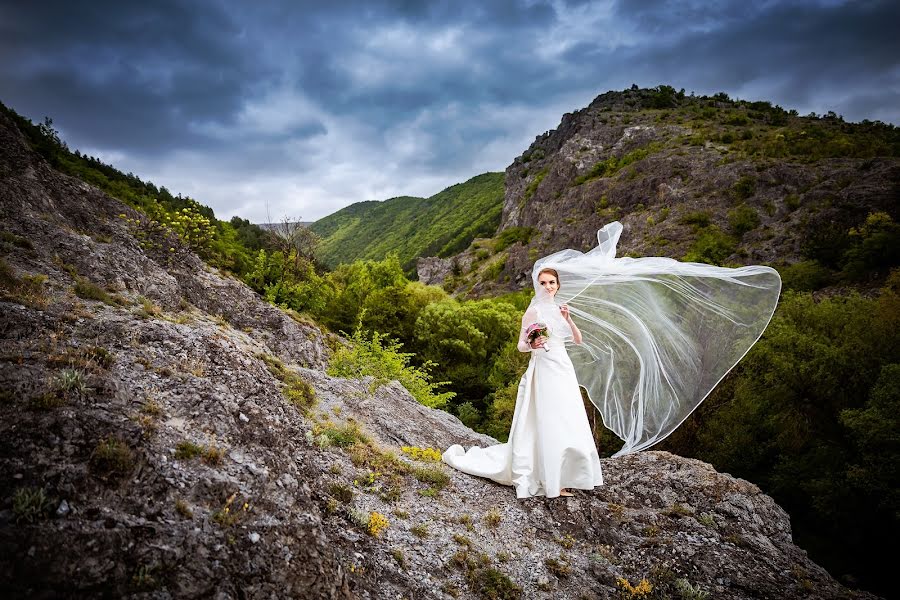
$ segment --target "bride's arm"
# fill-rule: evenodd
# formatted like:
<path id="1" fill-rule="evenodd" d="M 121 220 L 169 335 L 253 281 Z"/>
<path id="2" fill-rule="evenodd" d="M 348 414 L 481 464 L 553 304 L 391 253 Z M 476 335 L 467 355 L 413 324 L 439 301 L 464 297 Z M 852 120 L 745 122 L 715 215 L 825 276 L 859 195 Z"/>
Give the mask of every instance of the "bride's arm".
<path id="1" fill-rule="evenodd" d="M 535 318 L 536 316 L 530 308 L 523 316 L 520 330 L 520 334 L 517 347 L 520 352 L 531 352 L 533 349 L 527 339 L 527 335 L 526 331 L 529 325 L 535 322 Z"/>
<path id="2" fill-rule="evenodd" d="M 582 342 L 582 336 L 580 331 L 573 321 L 567 305 L 562 305 L 560 308 L 560 312 L 567 322 L 570 327 L 572 331 L 573 336 L 573 340 L 576 345 L 580 345 Z"/>

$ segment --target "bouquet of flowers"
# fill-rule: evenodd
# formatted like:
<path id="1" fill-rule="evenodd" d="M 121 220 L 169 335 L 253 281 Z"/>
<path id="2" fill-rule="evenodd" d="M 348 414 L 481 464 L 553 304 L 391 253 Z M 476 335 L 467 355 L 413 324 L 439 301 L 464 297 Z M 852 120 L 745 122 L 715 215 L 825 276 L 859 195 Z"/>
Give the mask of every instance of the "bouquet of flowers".
<path id="1" fill-rule="evenodd" d="M 543 323 L 535 323 L 528 326 L 526 330 L 526 337 L 529 343 L 533 343 L 537 338 L 542 337 L 546 338 L 550 335 L 546 325 Z M 550 351 L 545 342 L 543 348 L 546 352 Z"/>

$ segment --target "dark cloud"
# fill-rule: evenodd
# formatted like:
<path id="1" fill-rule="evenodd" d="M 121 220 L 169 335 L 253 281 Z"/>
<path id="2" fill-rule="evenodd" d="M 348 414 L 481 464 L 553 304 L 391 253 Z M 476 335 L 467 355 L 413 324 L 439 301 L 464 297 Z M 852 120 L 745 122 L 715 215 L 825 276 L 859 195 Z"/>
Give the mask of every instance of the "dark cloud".
<path id="1" fill-rule="evenodd" d="M 664 83 L 700 93 L 723 91 L 743 98 L 767 100 L 806 112 L 835 110 L 851 120 L 900 121 L 900 51 L 895 30 L 900 18 L 900 3 L 883 1 L 718 2 L 629 0 L 605 2 L 502 0 L 496 2 L 387 0 L 330 3 L 280 0 L 253 5 L 236 1 L 198 2 L 158 0 L 133 3 L 104 0 L 88 3 L 0 1 L 0 100 L 35 120 L 49 114 L 71 145 L 99 153 L 123 168 L 211 204 L 223 217 L 237 212 L 260 221 L 267 200 L 271 210 L 316 219 L 354 201 L 405 194 L 429 195 L 478 173 L 503 169 L 536 135 L 556 125 L 562 114 L 579 108 L 606 90 Z"/>

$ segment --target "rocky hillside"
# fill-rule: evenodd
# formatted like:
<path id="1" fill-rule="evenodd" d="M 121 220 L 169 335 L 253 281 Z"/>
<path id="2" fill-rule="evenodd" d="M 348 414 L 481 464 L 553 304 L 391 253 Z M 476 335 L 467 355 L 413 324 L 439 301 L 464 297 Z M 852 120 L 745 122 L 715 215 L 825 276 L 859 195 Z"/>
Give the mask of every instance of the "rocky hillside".
<path id="1" fill-rule="evenodd" d="M 765 102 L 734 101 L 725 96 L 693 97 L 662 86 L 656 89 L 634 89 L 600 95 L 587 107 L 563 116 L 558 128 L 543 134 L 506 169 L 506 187 L 500 228 L 494 238 L 477 240 L 465 252 L 452 258 L 419 260 L 420 279 L 427 283 L 445 283 L 446 288 L 475 295 L 523 287 L 535 258 L 563 248 L 586 250 L 596 245 L 596 231 L 612 220 L 620 220 L 626 228 L 619 246 L 620 255 L 656 255 L 723 264 L 791 264 L 810 258 L 824 262 L 844 248 L 848 230 L 863 223 L 869 213 L 881 211 L 900 221 L 900 129 L 877 123 L 849 124 L 834 115 L 802 117 Z"/>
<path id="2" fill-rule="evenodd" d="M 31 151 L 9 121 L 0 116 L 0 576 L 2 597 L 305 598 L 701 598 L 872 598 L 844 588 L 792 543 L 789 516 L 752 484 L 714 471 L 709 465 L 662 452 L 648 452 L 603 462 L 607 485 L 568 499 L 517 501 L 509 489 L 444 469 L 424 448 L 492 442 L 463 427 L 454 416 L 420 406 L 396 383 L 336 379 L 324 372 L 335 338 L 326 338 L 315 325 L 265 304 L 241 283 L 209 267 L 139 213 L 78 180 L 57 173 Z"/>

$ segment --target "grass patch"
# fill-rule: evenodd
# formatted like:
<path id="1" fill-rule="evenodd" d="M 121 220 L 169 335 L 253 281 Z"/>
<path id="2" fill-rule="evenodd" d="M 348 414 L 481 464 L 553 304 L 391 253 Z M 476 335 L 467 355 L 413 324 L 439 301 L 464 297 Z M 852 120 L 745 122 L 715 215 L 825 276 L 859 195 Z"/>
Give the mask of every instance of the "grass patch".
<path id="1" fill-rule="evenodd" d="M 47 279 L 46 275 L 24 275 L 18 278 L 13 267 L 0 257 L 0 298 L 38 309 L 45 309 L 49 300 L 45 295 L 44 290 Z"/>
<path id="2" fill-rule="evenodd" d="M 121 477 L 127 475 L 133 467 L 134 459 L 132 451 L 123 440 L 111 436 L 97 445 L 91 455 L 90 464 L 93 471 L 100 476 L 106 478 Z"/>
<path id="3" fill-rule="evenodd" d="M 502 520 L 502 517 L 497 509 L 492 509 L 487 513 L 485 514 L 484 519 L 485 524 L 491 528 L 495 528 L 499 526 Z"/>
<path id="4" fill-rule="evenodd" d="M 176 446 L 175 457 L 178 460 L 189 460 L 201 456 L 204 451 L 204 447 L 189 441 L 182 441 Z"/>
<path id="5" fill-rule="evenodd" d="M 19 488 L 15 493 L 13 499 L 13 513 L 17 522 L 26 522 L 31 523 L 40 519 L 45 516 L 49 507 L 49 499 L 47 498 L 43 488 L 29 488 Z"/>
<path id="6" fill-rule="evenodd" d="M 758 213 L 751 207 L 745 204 L 742 204 L 728 211 L 727 217 L 731 233 L 739 238 L 746 233 L 755 229 L 760 225 L 760 219 Z"/>
<path id="7" fill-rule="evenodd" d="M 545 561 L 545 565 L 552 574 L 558 578 L 567 578 L 571 575 L 572 569 L 568 562 L 561 556 L 558 558 L 547 558 Z"/>
<path id="8" fill-rule="evenodd" d="M 77 278 L 76 282 L 73 288 L 74 293 L 80 298 L 87 300 L 99 301 L 112 306 L 118 305 L 124 303 L 121 298 L 112 295 L 94 283 L 84 278 Z"/>
<path id="9" fill-rule="evenodd" d="M 354 492 L 350 487 L 341 483 L 333 482 L 328 487 L 328 492 L 332 497 L 341 502 L 347 504 L 352 503 L 354 496 Z"/>
<path id="10" fill-rule="evenodd" d="M 9 251 L 6 249 L 19 248 L 29 250 L 33 250 L 33 244 L 26 238 L 4 231 L 0 232 L 0 248 L 4 251 Z"/>
<path id="11" fill-rule="evenodd" d="M 437 467 L 421 467 L 417 466 L 412 468 L 412 475 L 420 482 L 428 484 L 433 496 L 445 488 L 450 483 L 450 477 L 441 469 Z"/>
<path id="12" fill-rule="evenodd" d="M 285 398 L 305 413 L 316 405 L 317 399 L 314 388 L 299 375 L 285 367 L 277 357 L 261 353 L 256 356 L 263 361 L 272 375 L 286 386 L 282 389 L 282 393 Z"/>
<path id="13" fill-rule="evenodd" d="M 720 265 L 737 250 L 737 241 L 731 236 L 722 231 L 717 226 L 710 226 L 700 232 L 696 239 L 682 259 L 687 262 L 698 262 L 716 265 Z"/>

